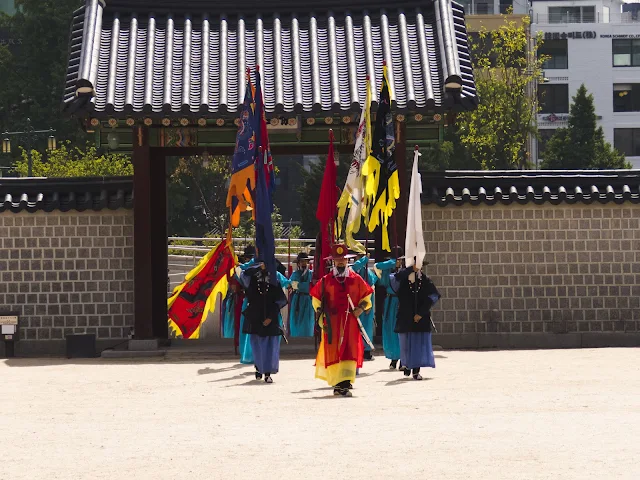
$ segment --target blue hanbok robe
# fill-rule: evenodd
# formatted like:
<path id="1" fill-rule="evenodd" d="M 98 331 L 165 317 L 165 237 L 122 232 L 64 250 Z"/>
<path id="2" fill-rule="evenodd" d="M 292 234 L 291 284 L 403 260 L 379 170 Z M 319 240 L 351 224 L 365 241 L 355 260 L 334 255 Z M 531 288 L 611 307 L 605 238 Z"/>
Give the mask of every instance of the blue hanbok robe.
<path id="1" fill-rule="evenodd" d="M 312 337 L 314 334 L 315 314 L 312 304 L 312 300 L 309 291 L 311 287 L 312 272 L 308 269 L 303 271 L 299 270 L 294 271 L 289 279 L 289 283 L 298 282 L 297 289 L 293 290 L 289 307 L 289 328 L 291 337 Z"/>
<path id="2" fill-rule="evenodd" d="M 383 346 L 385 357 L 391 360 L 399 360 L 401 355 L 400 344 L 398 335 L 395 331 L 397 313 L 398 309 L 398 298 L 390 283 L 390 275 L 394 272 L 396 265 L 396 259 L 391 259 L 384 262 L 377 263 L 375 266 L 377 270 L 381 271 L 379 284 L 385 287 L 387 292 L 384 305 L 382 333 L 383 335 Z"/>
<path id="3" fill-rule="evenodd" d="M 374 287 L 378 282 L 378 278 L 368 267 L 369 257 L 365 256 L 355 262 L 351 267 L 353 271 L 362 277 L 363 279 L 369 286 Z M 365 330 L 371 341 L 373 342 L 374 337 L 375 303 L 375 287 L 374 292 L 371 297 L 372 308 L 360 316 L 360 319 Z M 371 347 L 364 342 L 365 350 L 367 352 L 371 351 Z"/>

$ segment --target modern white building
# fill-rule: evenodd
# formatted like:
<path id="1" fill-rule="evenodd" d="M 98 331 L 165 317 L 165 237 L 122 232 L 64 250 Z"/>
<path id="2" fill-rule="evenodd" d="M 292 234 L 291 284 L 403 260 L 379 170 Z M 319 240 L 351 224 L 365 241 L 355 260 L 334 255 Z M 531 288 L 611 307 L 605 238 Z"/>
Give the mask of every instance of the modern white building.
<path id="1" fill-rule="evenodd" d="M 529 11 L 529 0 L 455 0 L 464 6 L 466 15 L 490 15 L 505 14 L 511 9 L 514 14 L 527 14 Z"/>
<path id="2" fill-rule="evenodd" d="M 538 87 L 539 100 L 542 109 L 537 118 L 541 137 L 533 159 L 543 158 L 544 145 L 555 129 L 566 126 L 571 98 L 583 82 L 594 98 L 595 110 L 607 140 L 623 153 L 635 168 L 640 168 L 640 17 L 636 8 L 637 4 L 625 5 L 621 0 L 532 0 L 532 33 L 543 32 L 544 43 L 539 52 L 551 57 L 545 64 L 545 82 Z"/>

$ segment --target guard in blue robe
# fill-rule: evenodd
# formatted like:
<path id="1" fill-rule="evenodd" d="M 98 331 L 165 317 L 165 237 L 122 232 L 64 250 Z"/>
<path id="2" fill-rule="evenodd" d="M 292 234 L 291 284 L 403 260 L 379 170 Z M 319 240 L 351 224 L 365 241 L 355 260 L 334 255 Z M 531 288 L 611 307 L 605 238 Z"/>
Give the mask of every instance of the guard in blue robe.
<path id="1" fill-rule="evenodd" d="M 255 361 L 256 379 L 260 380 L 264 374 L 265 383 L 273 383 L 271 375 L 279 372 L 280 339 L 283 333 L 279 312 L 287 303 L 285 295 L 280 284 L 276 283 L 271 283 L 269 274 L 262 263 L 251 267 L 242 272 L 240 279 L 245 291 L 248 304 L 245 312 L 245 321 L 243 327 L 243 332 L 250 337 L 250 344 Z"/>
<path id="2" fill-rule="evenodd" d="M 398 334 L 401 348 L 401 359 L 405 367 L 404 373 L 407 377 L 412 373 L 415 380 L 422 380 L 420 373 L 421 366 L 435 368 L 435 359 L 432 346 L 431 332 L 432 328 L 431 309 L 440 299 L 440 294 L 430 278 L 425 275 L 421 270 L 414 266 L 402 269 L 390 277 L 391 287 L 398 293 L 399 305 L 395 330 Z"/>
<path id="3" fill-rule="evenodd" d="M 398 365 L 398 361 L 400 358 L 400 346 L 398 334 L 395 331 L 396 320 L 398 308 L 398 298 L 396 293 L 391 286 L 390 277 L 396 270 L 398 261 L 394 258 L 389 260 L 375 264 L 375 270 L 376 274 L 379 278 L 379 284 L 385 287 L 387 292 L 384 304 L 382 332 L 383 346 L 385 357 L 391 360 L 390 368 L 395 369 Z M 399 368 L 403 370 L 402 363 Z"/>
<path id="4" fill-rule="evenodd" d="M 368 268 L 369 258 L 368 256 L 361 256 L 351 267 L 353 271 L 357 274 L 370 286 L 375 290 L 375 286 L 378 282 L 378 277 Z M 373 342 L 374 335 L 375 311 L 374 313 L 375 299 L 375 292 L 371 296 L 372 308 L 364 312 L 360 317 L 360 319 L 365 330 L 371 341 Z M 370 347 L 365 343 L 364 360 L 373 360 L 373 354 Z"/>
<path id="5" fill-rule="evenodd" d="M 240 363 L 245 364 L 254 364 L 254 359 L 253 352 L 249 335 L 244 332 L 245 328 L 244 327 L 245 319 L 244 312 L 248 305 L 248 298 L 245 296 L 242 307 L 240 340 L 239 345 L 240 359 Z M 279 272 L 277 272 L 278 280 L 282 288 L 288 288 L 290 281 Z M 240 266 L 241 271 L 244 271 L 256 263 L 254 259 Z M 281 327 L 283 325 L 281 312 L 278 312 L 278 323 Z"/>
<path id="6" fill-rule="evenodd" d="M 315 316 L 311 296 L 308 294 L 311 287 L 312 273 L 309 269 L 309 260 L 308 256 L 305 252 L 301 252 L 296 258 L 297 268 L 289 279 L 290 286 L 292 290 L 289 311 L 289 328 L 291 337 L 313 337 L 314 333 Z"/>

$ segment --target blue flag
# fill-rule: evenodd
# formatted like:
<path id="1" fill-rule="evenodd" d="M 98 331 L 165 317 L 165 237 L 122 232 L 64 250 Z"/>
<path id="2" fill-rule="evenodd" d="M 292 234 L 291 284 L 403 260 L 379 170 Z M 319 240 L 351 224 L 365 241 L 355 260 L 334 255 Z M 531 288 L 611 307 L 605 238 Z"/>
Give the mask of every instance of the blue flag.
<path id="1" fill-rule="evenodd" d="M 275 253 L 275 241 L 271 216 L 273 209 L 272 197 L 273 187 L 275 183 L 275 174 L 269 148 L 268 137 L 266 133 L 266 119 L 264 115 L 264 108 L 259 71 L 256 71 L 256 91 L 254 96 L 256 105 L 253 128 L 256 133 L 256 150 L 255 163 L 256 185 L 254 206 L 255 212 L 256 240 L 256 246 L 258 253 L 258 258 L 264 262 L 272 284 L 276 284 L 278 280 Z"/>
<path id="2" fill-rule="evenodd" d="M 258 253 L 258 258 L 264 262 L 270 277 L 271 283 L 277 284 L 277 273 L 275 254 L 275 242 L 271 217 L 272 207 L 269 190 L 263 166 L 265 153 L 259 151 L 256 157 L 256 175 L 257 179 L 255 195 L 255 215 L 256 237 L 256 246 Z"/>

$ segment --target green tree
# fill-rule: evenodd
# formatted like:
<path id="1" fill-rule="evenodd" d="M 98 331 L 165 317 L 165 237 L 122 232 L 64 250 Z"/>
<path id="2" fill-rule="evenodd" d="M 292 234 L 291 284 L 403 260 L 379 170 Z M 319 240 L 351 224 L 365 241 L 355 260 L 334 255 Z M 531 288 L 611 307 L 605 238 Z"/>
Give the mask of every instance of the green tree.
<path id="1" fill-rule="evenodd" d="M 606 142 L 602 128 L 597 126 L 593 95 L 588 94 L 585 84 L 581 85 L 573 99 L 569 114 L 568 127 L 557 129 L 547 144 L 543 156 L 542 168 L 547 169 L 608 169 L 631 168 L 631 164 L 626 163 L 624 155 L 613 148 L 610 143 Z"/>
<path id="2" fill-rule="evenodd" d="M 226 206 L 227 182 L 230 176 L 229 165 L 229 158 L 225 156 L 207 156 L 206 159 L 200 156 L 180 158 L 169 164 L 170 177 L 168 187 L 168 217 L 169 235 L 174 236 L 183 236 L 202 237 L 208 234 L 220 234 L 226 230 L 228 222 L 228 210 Z"/>
<path id="3" fill-rule="evenodd" d="M 471 167 L 479 166 L 485 170 L 527 168 L 530 164 L 526 146 L 530 135 L 536 135 L 533 119 L 537 112 L 537 104 L 534 93 L 534 86 L 542 77 L 542 64 L 546 58 L 537 55 L 537 51 L 542 42 L 540 35 L 534 43 L 530 37 L 530 19 L 526 16 L 515 22 L 503 14 L 503 25 L 496 30 L 488 31 L 483 28 L 475 39 L 470 39 L 476 86 L 480 102 L 478 109 L 458 114 L 457 123 L 461 142 L 467 150 Z"/>
<path id="4" fill-rule="evenodd" d="M 70 146 L 68 143 L 64 143 L 56 150 L 48 152 L 46 156 L 36 150 L 32 150 L 33 177 L 75 177 L 98 176 L 128 176 L 133 175 L 133 166 L 129 157 L 121 154 L 110 153 L 102 154 L 94 147 L 90 146 L 85 149 Z M 14 165 L 14 170 L 21 176 L 28 176 L 28 151 L 22 150 L 20 159 Z"/>
<path id="5" fill-rule="evenodd" d="M 436 143 L 428 147 L 421 149 L 420 168 L 427 171 L 464 170 L 477 170 L 482 169 L 482 166 L 472 158 L 467 148 L 462 144 L 459 131 L 459 126 L 456 124 L 445 127 L 444 132 L 444 137 L 442 143 Z M 408 155 L 407 165 L 410 167 L 413 161 L 413 152 L 409 152 Z"/>
<path id="6" fill-rule="evenodd" d="M 57 0 L 53 1 L 31 0 L 15 0 L 18 10 L 14 16 L 0 19 L 0 25 L 8 31 L 12 38 L 19 39 L 20 44 L 9 53 L 0 51 L 0 130 L 22 130 L 25 126 L 26 117 L 34 120 L 34 127 L 44 129 L 51 127 L 56 129 L 58 138 L 76 141 L 83 144 L 86 137 L 77 123 L 60 114 L 68 51 L 69 33 L 74 10 L 83 5 L 84 0 Z M 5 75 L 3 68 L 10 73 Z"/>
<path id="7" fill-rule="evenodd" d="M 309 173 L 302 168 L 302 182 L 298 189 L 300 197 L 300 216 L 302 229 L 307 237 L 311 238 L 315 238 L 319 229 L 319 224 L 316 215 L 317 206 L 324 173 L 326 157 L 322 157 L 322 161 L 318 163 L 312 164 Z M 337 180 L 337 186 L 343 187 L 350 167 L 351 155 L 346 158 L 342 157 L 338 165 Z"/>

